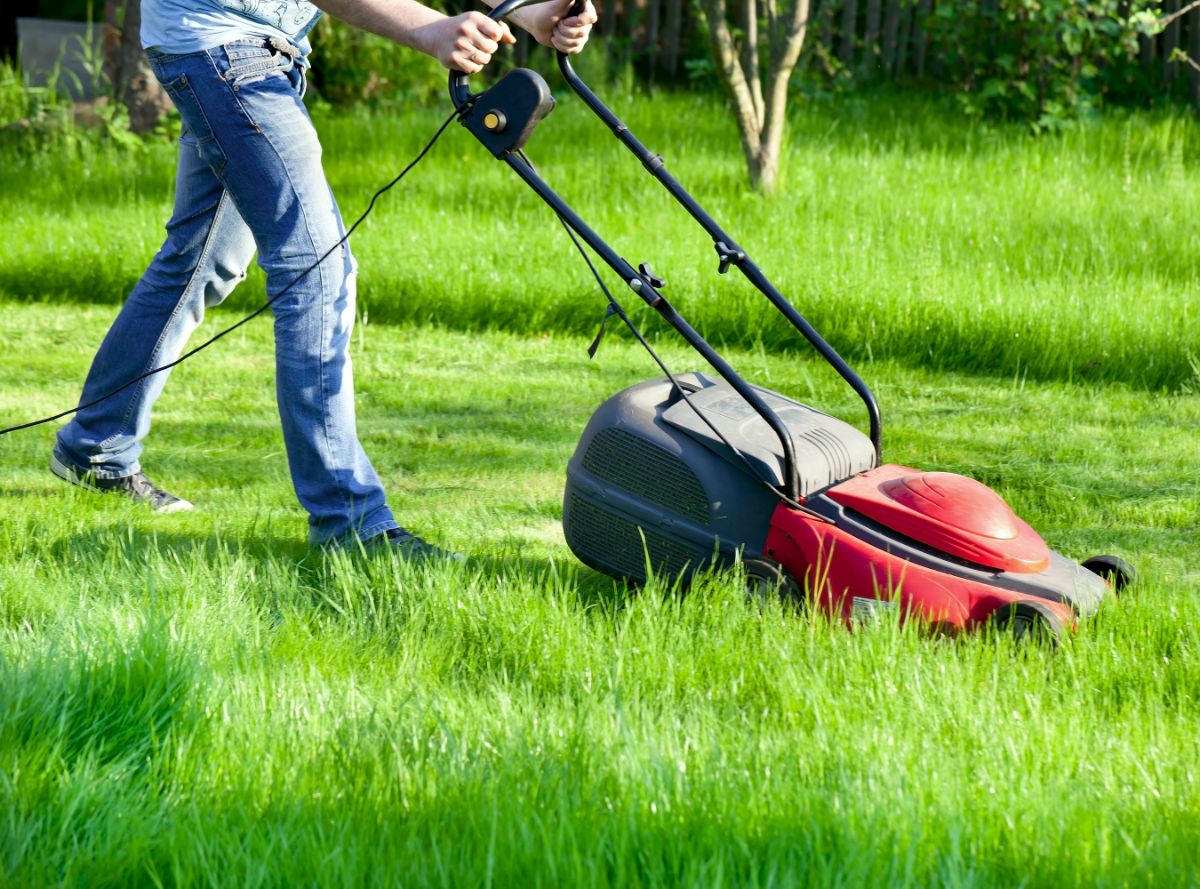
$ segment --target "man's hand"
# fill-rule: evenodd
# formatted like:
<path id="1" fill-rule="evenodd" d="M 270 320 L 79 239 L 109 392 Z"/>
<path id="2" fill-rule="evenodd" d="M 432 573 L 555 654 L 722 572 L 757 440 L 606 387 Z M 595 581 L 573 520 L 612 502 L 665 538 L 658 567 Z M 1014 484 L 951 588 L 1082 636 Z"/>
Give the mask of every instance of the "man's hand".
<path id="1" fill-rule="evenodd" d="M 420 47 L 440 61 L 446 68 L 458 70 L 470 74 L 480 71 L 498 50 L 500 43 L 516 43 L 506 23 L 496 21 L 479 12 L 473 11 L 435 21 L 414 32 L 413 36 Z"/>
<path id="2" fill-rule="evenodd" d="M 419 50 L 439 60 L 444 66 L 471 74 L 478 72 L 489 62 L 501 43 L 515 43 L 507 24 L 497 22 L 478 12 L 468 12 L 449 18 L 415 0 L 314 0 L 315 5 L 347 23 Z M 598 20 L 591 0 L 587 0 L 583 13 L 565 18 L 574 0 L 549 0 L 521 8 L 512 15 L 513 20 L 541 43 L 566 53 L 578 53 L 586 44 L 592 25 Z M 492 5 L 499 0 L 486 0 Z"/>
<path id="3" fill-rule="evenodd" d="M 566 17 L 574 0 L 548 0 L 548 2 L 538 3 L 522 7 L 512 14 L 511 19 L 529 33 L 540 43 L 567 54 L 578 54 L 587 43 L 591 29 L 598 19 L 595 8 L 590 0 L 586 0 L 584 10 L 577 15 Z"/>

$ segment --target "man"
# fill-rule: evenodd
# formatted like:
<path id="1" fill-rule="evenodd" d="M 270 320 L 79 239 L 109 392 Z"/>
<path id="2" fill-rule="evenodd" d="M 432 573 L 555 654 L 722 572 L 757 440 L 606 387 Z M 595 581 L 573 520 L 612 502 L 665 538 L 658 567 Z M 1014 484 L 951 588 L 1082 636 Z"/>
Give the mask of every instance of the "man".
<path id="1" fill-rule="evenodd" d="M 183 124 L 174 207 L 165 242 L 124 305 L 94 359 L 79 403 L 85 404 L 152 369 L 174 361 L 209 307 L 220 303 L 240 281 L 257 248 L 274 314 L 277 396 L 290 472 L 298 499 L 309 513 L 310 542 L 317 545 L 385 541 L 407 558 L 444 557 L 446 553 L 400 527 L 387 504 L 380 480 L 357 439 L 349 343 L 354 314 L 356 264 L 347 241 L 293 286 L 292 282 L 343 238 L 345 227 L 322 169 L 320 144 L 302 101 L 309 48 L 307 35 L 323 12 L 437 58 L 444 66 L 475 74 L 484 67 L 501 44 L 515 41 L 507 26 L 475 11 L 449 17 L 411 0 L 253 0 L 142 0 L 142 41 L 156 75 L 179 110 Z M 138 462 L 153 406 L 168 376 L 162 371 L 81 412 L 59 432 L 50 465 L 56 476 L 90 490 L 120 493 L 164 513 L 192 508 L 190 503 L 150 483 Z M 579 52 L 597 16 L 589 0 L 582 14 L 567 16 L 572 0 L 553 0 L 521 8 L 510 17 L 540 42 L 567 53 Z"/>

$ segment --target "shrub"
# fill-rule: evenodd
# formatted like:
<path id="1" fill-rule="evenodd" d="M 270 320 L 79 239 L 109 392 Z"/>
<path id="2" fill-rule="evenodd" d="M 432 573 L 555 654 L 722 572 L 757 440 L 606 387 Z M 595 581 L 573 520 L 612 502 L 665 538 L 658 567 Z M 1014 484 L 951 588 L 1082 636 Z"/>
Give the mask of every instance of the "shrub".
<path id="1" fill-rule="evenodd" d="M 373 107 L 385 107 L 402 103 L 426 103 L 445 90 L 446 72 L 437 61 L 421 53 L 398 45 L 388 40 L 351 27 L 326 15 L 318 24 L 311 39 L 314 48 L 312 82 L 319 96 L 333 105 L 366 104 Z"/>
<path id="2" fill-rule="evenodd" d="M 958 85 L 961 105 L 969 115 L 1030 121 L 1036 129 L 1052 129 L 1065 121 L 1088 113 L 1102 101 L 1113 81 L 1122 79 L 1121 71 L 1136 67 L 1137 14 L 1157 3 L 1104 0 L 971 0 L 938 4 L 926 23 L 932 43 L 939 48 L 943 79 Z"/>

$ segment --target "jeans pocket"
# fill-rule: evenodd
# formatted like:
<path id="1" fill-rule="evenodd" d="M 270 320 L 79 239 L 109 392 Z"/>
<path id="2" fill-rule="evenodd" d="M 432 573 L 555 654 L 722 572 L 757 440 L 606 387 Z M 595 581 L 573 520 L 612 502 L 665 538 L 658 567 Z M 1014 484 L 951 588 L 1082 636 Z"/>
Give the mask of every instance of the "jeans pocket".
<path id="1" fill-rule="evenodd" d="M 260 81 L 274 73 L 285 73 L 293 67 L 294 62 L 289 56 L 261 44 L 242 41 L 235 41 L 223 46 L 229 66 L 222 76 L 235 90 L 245 85 Z"/>
<path id="2" fill-rule="evenodd" d="M 183 73 L 171 80 L 161 83 L 179 112 L 182 122 L 194 140 L 201 155 L 218 176 L 223 169 L 226 159 L 208 119 L 188 80 L 187 74 Z"/>

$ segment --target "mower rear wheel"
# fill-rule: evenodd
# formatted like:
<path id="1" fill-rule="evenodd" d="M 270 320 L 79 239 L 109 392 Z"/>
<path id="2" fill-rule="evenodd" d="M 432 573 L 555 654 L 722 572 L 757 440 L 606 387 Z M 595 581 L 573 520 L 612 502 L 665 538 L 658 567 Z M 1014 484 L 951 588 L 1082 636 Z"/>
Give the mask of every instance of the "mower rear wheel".
<path id="1" fill-rule="evenodd" d="M 990 617 L 989 624 L 997 634 L 1009 636 L 1018 644 L 1031 644 L 1057 646 L 1062 634 L 1062 626 L 1057 617 L 1048 610 L 1035 603 L 1025 602 L 1018 602 L 998 608 Z"/>
<path id="2" fill-rule="evenodd" d="M 800 587 L 796 582 L 780 564 L 772 560 L 760 558 L 749 558 L 742 561 L 747 597 L 753 601 L 763 603 L 775 598 L 794 605 L 802 605 L 804 601 Z"/>
<path id="3" fill-rule="evenodd" d="M 1084 568 L 1099 576 L 1108 582 L 1114 593 L 1119 594 L 1132 584 L 1136 577 L 1136 572 L 1130 563 L 1114 555 L 1097 555 L 1086 560 L 1081 563 Z"/>

